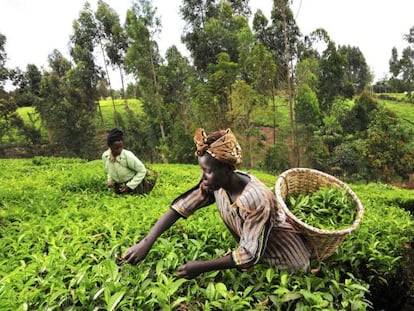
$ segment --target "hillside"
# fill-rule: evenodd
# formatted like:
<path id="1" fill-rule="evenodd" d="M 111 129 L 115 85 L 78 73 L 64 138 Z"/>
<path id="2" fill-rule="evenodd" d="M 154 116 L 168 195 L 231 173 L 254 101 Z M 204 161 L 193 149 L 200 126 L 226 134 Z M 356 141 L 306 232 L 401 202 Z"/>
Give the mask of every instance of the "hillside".
<path id="1" fill-rule="evenodd" d="M 116 99 L 113 103 L 110 99 L 100 100 L 97 124 L 98 124 L 99 132 L 103 132 L 115 126 L 114 108 L 121 116 L 125 115 L 128 108 L 137 113 L 142 113 L 142 107 L 139 99 L 128 99 L 127 104 L 121 99 Z M 268 110 L 264 110 L 254 117 L 254 122 L 258 125 L 268 127 L 273 127 L 273 122 L 281 131 L 288 130 L 289 126 L 289 111 L 287 103 L 280 97 L 276 97 L 274 103 L 270 101 Z M 378 101 L 394 112 L 405 121 L 414 125 L 414 104 L 407 102 L 404 94 L 379 94 L 377 97 Z M 41 124 L 39 119 L 33 107 L 19 107 L 17 112 L 26 124 L 34 124 L 36 128 L 40 128 Z M 276 112 L 276 117 L 273 119 L 274 111 Z"/>

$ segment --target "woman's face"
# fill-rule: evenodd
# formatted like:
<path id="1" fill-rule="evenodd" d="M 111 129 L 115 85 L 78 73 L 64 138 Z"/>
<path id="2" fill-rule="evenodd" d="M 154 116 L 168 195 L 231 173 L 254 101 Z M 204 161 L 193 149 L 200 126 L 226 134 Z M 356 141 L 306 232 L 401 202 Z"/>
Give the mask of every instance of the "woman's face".
<path id="1" fill-rule="evenodd" d="M 109 147 L 113 156 L 117 156 L 122 152 L 123 146 L 123 142 L 121 141 L 114 141 Z"/>
<path id="2" fill-rule="evenodd" d="M 202 174 L 201 189 L 204 191 L 211 192 L 219 189 L 225 186 L 229 182 L 229 178 L 232 172 L 230 167 L 214 159 L 210 154 L 206 153 L 197 159 L 202 170 Z"/>

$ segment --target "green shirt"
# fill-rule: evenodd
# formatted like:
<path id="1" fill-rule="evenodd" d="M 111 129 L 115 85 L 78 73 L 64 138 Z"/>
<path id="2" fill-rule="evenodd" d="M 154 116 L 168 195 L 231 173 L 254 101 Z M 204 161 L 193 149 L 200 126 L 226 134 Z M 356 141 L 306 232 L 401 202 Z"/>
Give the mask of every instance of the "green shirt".
<path id="1" fill-rule="evenodd" d="M 131 189 L 135 189 L 142 181 L 146 175 L 147 171 L 144 165 L 131 151 L 124 149 L 121 152 L 115 159 L 115 161 L 110 161 L 111 155 L 111 150 L 109 149 L 103 153 L 102 158 L 107 176 L 108 181 L 112 181 L 118 183 L 125 183 Z"/>

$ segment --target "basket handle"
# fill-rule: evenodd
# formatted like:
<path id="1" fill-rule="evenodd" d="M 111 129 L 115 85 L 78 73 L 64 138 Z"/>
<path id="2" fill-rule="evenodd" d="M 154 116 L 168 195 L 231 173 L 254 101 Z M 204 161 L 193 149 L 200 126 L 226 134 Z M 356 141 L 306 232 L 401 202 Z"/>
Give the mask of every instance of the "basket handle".
<path id="1" fill-rule="evenodd" d="M 285 174 L 280 175 L 279 178 L 282 178 L 284 181 L 284 183 L 286 187 L 287 191 L 286 193 L 289 193 L 289 185 L 285 176 L 284 175 Z"/>

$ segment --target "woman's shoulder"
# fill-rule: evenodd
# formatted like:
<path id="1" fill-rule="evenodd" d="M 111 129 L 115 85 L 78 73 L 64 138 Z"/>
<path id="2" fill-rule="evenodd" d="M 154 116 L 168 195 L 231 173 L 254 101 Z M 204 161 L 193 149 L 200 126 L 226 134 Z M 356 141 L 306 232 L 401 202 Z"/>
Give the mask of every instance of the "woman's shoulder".
<path id="1" fill-rule="evenodd" d="M 108 158 L 110 155 L 110 151 L 111 153 L 110 149 L 107 149 L 104 153 L 103 151 L 102 158 L 104 159 Z"/>
<path id="2" fill-rule="evenodd" d="M 246 184 L 245 191 L 251 191 L 258 188 L 265 190 L 270 190 L 264 183 L 255 176 L 249 173 L 245 172 L 237 171 L 237 173 L 248 178 L 249 180 L 250 181 Z"/>
<path id="3" fill-rule="evenodd" d="M 253 175 L 244 173 L 251 179 L 241 194 L 238 199 L 239 203 L 246 207 L 248 207 L 251 209 L 256 209 L 263 205 L 263 203 L 268 202 L 265 204 L 273 204 L 275 197 L 272 191 L 262 182 L 258 178 Z"/>
<path id="4" fill-rule="evenodd" d="M 134 153 L 132 151 L 125 149 L 123 149 L 120 155 L 126 157 L 136 157 Z"/>

